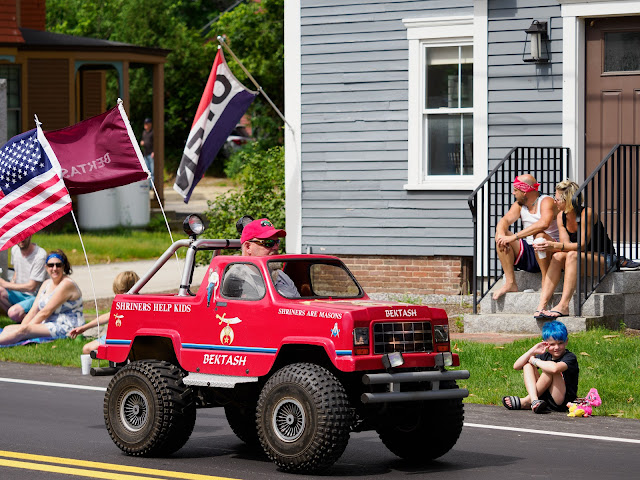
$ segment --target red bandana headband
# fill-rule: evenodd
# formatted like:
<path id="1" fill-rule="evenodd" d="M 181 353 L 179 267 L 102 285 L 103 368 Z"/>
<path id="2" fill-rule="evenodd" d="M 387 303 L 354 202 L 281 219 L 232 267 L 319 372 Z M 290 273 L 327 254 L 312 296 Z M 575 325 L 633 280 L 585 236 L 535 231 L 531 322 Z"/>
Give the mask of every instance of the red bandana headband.
<path id="1" fill-rule="evenodd" d="M 514 188 L 519 190 L 526 194 L 527 193 L 531 191 L 538 191 L 540 184 L 536 183 L 532 186 L 526 183 L 521 181 L 516 177 L 513 182 Z"/>

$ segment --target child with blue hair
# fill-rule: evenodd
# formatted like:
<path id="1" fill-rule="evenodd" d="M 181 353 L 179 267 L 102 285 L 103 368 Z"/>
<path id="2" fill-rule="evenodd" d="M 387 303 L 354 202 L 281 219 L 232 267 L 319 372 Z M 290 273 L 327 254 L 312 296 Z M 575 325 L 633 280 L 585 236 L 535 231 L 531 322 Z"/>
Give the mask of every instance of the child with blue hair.
<path id="1" fill-rule="evenodd" d="M 565 325 L 559 321 L 551 321 L 545 323 L 542 328 L 542 341 L 533 346 L 514 363 L 514 370 L 523 370 L 525 387 L 528 393 L 527 397 L 507 396 L 503 397 L 502 402 L 505 407 L 510 410 L 526 409 L 531 408 L 534 413 L 542 413 L 549 409 L 560 412 L 568 411 L 567 403 L 575 400 L 577 396 L 579 369 L 576 355 L 566 349 L 568 341 L 568 333 Z"/>

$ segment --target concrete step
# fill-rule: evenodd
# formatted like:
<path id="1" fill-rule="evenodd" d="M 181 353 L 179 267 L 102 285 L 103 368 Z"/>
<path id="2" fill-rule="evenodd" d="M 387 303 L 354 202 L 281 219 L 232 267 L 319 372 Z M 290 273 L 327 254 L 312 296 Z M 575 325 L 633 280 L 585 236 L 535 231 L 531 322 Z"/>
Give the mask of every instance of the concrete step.
<path id="1" fill-rule="evenodd" d="M 479 308 L 479 312 L 483 314 L 492 314 L 496 313 L 507 314 L 522 314 L 529 313 L 533 314 L 537 308 L 540 296 L 540 293 L 509 292 L 497 300 L 493 300 L 489 293 L 480 303 Z M 637 304 L 640 308 L 640 299 L 634 296 L 634 298 L 620 294 L 604 293 L 594 293 L 587 300 L 582 308 L 582 316 L 592 316 L 613 315 L 615 314 L 624 315 L 626 310 L 625 305 L 627 300 Z M 569 312 L 573 316 L 578 310 L 577 298 L 571 299 Z M 547 307 L 551 308 L 559 302 L 561 297 L 561 293 L 555 293 Z"/>
<path id="2" fill-rule="evenodd" d="M 532 314 L 476 314 L 466 314 L 464 317 L 464 333 L 500 333 L 523 334 L 540 334 L 543 324 L 548 320 L 538 320 L 534 319 Z M 577 332 L 584 331 L 601 326 L 614 329 L 619 328 L 620 324 L 619 317 L 615 316 L 585 317 L 566 316 L 559 319 L 565 324 L 569 332 Z"/>
<path id="3" fill-rule="evenodd" d="M 622 294 L 627 294 L 640 293 L 640 271 L 622 271 L 620 272 L 615 272 L 609 275 L 598 287 L 596 291 L 599 292 L 604 292 Z"/>

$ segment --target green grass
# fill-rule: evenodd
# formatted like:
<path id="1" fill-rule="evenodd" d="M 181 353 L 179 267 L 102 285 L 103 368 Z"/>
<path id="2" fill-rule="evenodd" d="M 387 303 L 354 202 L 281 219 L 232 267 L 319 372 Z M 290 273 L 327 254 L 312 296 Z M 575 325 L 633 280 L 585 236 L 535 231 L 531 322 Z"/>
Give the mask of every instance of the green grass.
<path id="1" fill-rule="evenodd" d="M 157 258 L 171 245 L 171 240 L 167 231 L 149 231 L 121 228 L 113 230 L 90 232 L 83 232 L 83 241 L 91 264 L 107 263 L 123 261 Z M 41 233 L 33 235 L 33 241 L 48 251 L 55 249 L 62 249 L 66 254 L 72 266 L 82 265 L 86 264 L 79 237 L 77 233 Z M 188 237 L 183 233 L 172 232 L 174 241 Z"/>
<path id="2" fill-rule="evenodd" d="M 591 387 L 597 389 L 603 401 L 602 405 L 594 409 L 594 415 L 611 415 L 620 417 L 640 419 L 640 357 L 636 354 L 640 348 L 640 337 L 624 335 L 623 331 L 612 331 L 601 329 L 596 329 L 570 335 L 568 347 L 578 358 L 580 371 L 578 396 L 585 396 Z M 518 357 L 536 343 L 536 340 L 517 340 L 511 344 L 499 345 L 462 341 L 452 341 L 452 350 L 460 355 L 462 369 L 468 369 L 471 375 L 469 380 L 459 381 L 459 386 L 466 388 L 470 391 L 470 396 L 466 399 L 467 403 L 501 405 L 501 398 L 506 395 L 526 396 L 521 371 L 513 370 L 513 364 Z"/>
<path id="3" fill-rule="evenodd" d="M 78 337 L 74 339 L 67 338 L 41 344 L 32 344 L 21 346 L 4 348 L 0 348 L 0 361 L 17 362 L 35 364 L 44 364 L 61 366 L 80 367 L 80 357 L 83 345 L 89 341 L 83 337 Z M 0 316 L 0 328 L 4 328 L 7 325 L 12 324 L 11 320 L 4 316 Z"/>
<path id="4" fill-rule="evenodd" d="M 594 409 L 594 415 L 601 416 L 611 415 L 619 417 L 640 419 L 640 385 L 640 359 L 636 353 L 640 348 L 640 337 L 625 336 L 623 332 L 597 329 L 570 335 L 569 349 L 577 355 L 580 369 L 578 395 L 585 396 L 592 387 L 596 387 L 603 401 L 602 405 Z M 522 372 L 513 370 L 513 362 L 534 344 L 536 340 L 519 340 L 510 344 L 500 345 L 463 341 L 452 341 L 452 349 L 461 356 L 461 368 L 470 370 L 470 379 L 458 382 L 460 387 L 469 389 L 470 394 L 465 403 L 500 405 L 503 395 L 526 395 L 522 379 Z M 82 337 L 74 339 L 61 339 L 49 343 L 6 348 L 0 348 L 0 361 L 5 361 L 79 367 L 82 347 L 89 340 Z M 12 323 L 7 317 L 0 317 L 0 328 Z M 86 319 L 94 319 L 87 311 Z"/>

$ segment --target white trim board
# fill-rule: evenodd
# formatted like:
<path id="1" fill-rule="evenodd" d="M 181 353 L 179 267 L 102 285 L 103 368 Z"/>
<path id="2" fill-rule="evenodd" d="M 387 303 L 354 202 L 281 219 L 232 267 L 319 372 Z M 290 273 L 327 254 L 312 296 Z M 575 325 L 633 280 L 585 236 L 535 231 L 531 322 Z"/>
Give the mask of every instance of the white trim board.
<path id="1" fill-rule="evenodd" d="M 301 193 L 302 189 L 301 166 L 301 35 L 300 0 L 286 0 L 284 7 L 284 42 L 285 60 L 284 64 L 285 100 L 285 117 L 291 128 L 285 127 L 285 204 L 287 237 L 286 244 L 288 253 L 301 253 L 302 247 L 302 232 Z"/>

